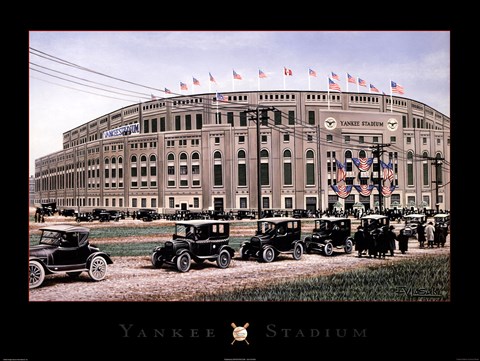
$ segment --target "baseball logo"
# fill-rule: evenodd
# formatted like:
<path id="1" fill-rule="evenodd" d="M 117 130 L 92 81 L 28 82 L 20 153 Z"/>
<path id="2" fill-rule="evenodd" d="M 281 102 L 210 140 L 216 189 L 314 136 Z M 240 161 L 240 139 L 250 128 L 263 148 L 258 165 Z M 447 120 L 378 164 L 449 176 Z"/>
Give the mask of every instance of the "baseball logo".
<path id="1" fill-rule="evenodd" d="M 234 329 L 233 332 L 233 337 L 234 339 L 231 344 L 233 345 L 235 342 L 236 341 L 245 341 L 249 346 L 249 342 L 246 340 L 248 333 L 246 329 L 248 328 L 249 324 L 250 323 L 246 323 L 243 327 L 238 327 L 234 324 L 236 323 L 231 323 L 232 328 Z"/>

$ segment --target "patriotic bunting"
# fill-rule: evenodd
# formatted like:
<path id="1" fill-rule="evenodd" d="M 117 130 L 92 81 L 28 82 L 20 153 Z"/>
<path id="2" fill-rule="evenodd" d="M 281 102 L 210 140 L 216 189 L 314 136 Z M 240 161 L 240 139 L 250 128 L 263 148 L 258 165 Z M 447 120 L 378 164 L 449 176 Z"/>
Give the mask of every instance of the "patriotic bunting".
<path id="1" fill-rule="evenodd" d="M 369 170 L 373 162 L 373 157 L 371 158 L 352 158 L 353 163 L 356 165 L 359 170 L 364 172 Z"/>
<path id="2" fill-rule="evenodd" d="M 331 185 L 331 187 L 334 191 L 340 198 L 344 198 L 348 197 L 351 192 L 352 188 L 352 185 Z"/>

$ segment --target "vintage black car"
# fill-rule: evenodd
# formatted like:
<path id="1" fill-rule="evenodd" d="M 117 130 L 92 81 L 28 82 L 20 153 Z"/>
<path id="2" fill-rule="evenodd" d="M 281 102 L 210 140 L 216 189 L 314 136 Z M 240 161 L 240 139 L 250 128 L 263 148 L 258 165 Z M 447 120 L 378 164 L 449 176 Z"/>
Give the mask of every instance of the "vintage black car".
<path id="1" fill-rule="evenodd" d="M 160 219 L 160 214 L 156 211 L 158 210 L 153 209 L 141 208 L 143 209 L 139 209 L 136 213 L 136 218 L 143 221 L 147 222 Z"/>
<path id="2" fill-rule="evenodd" d="M 266 262 L 272 262 L 280 253 L 292 254 L 295 260 L 301 259 L 306 244 L 301 239 L 301 220 L 293 218 L 283 217 L 270 217 L 268 218 L 263 218 L 257 221 L 258 229 L 255 236 L 243 243 L 240 249 L 240 255 L 242 259 L 247 260 L 250 256 Z"/>
<path id="3" fill-rule="evenodd" d="M 324 218 L 318 218 L 314 219 L 314 227 L 312 235 L 305 237 L 306 252 L 309 253 L 316 251 L 322 252 L 325 256 L 330 256 L 333 254 L 334 248 L 342 248 L 348 254 L 352 252 L 353 248 L 353 239 L 351 236 L 351 220 L 347 218 L 333 217 L 326 217 Z"/>
<path id="4" fill-rule="evenodd" d="M 361 218 L 361 224 L 363 228 L 363 229 L 371 234 L 382 229 L 385 226 L 389 226 L 390 222 L 390 218 L 384 215 L 372 214 L 370 215 L 366 215 L 362 217 Z"/>
<path id="5" fill-rule="evenodd" d="M 197 263 L 202 263 L 207 260 L 216 262 L 219 268 L 225 269 L 229 266 L 234 254 L 233 248 L 229 246 L 229 222 L 213 220 L 192 220 L 176 222 L 175 227 L 175 232 L 172 238 L 163 245 L 156 247 L 153 251 L 151 258 L 152 263 L 155 268 L 161 267 L 164 263 L 175 266 L 180 272 L 187 272 L 190 268 L 192 259 Z"/>
<path id="6" fill-rule="evenodd" d="M 108 264 L 112 264 L 113 262 L 108 254 L 99 250 L 97 247 L 89 243 L 88 239 L 89 235 L 89 229 L 84 227 L 68 225 L 53 225 L 41 229 L 41 237 L 38 245 L 30 247 L 29 254 L 29 288 L 34 288 L 38 287 L 43 283 L 45 276 L 49 274 L 64 273 L 74 278 L 79 276 L 85 270 L 94 281 L 99 281 L 105 278 Z"/>
<path id="7" fill-rule="evenodd" d="M 449 229 L 450 221 L 450 219 L 449 214 L 441 213 L 440 213 L 433 216 L 435 224 L 436 225 L 434 225 L 436 229 L 439 228 L 443 230 L 444 230 L 445 234 L 447 234 Z"/>
<path id="8" fill-rule="evenodd" d="M 425 214 L 421 214 L 413 213 L 414 214 L 409 214 L 404 216 L 405 221 L 404 234 L 408 236 L 416 236 L 417 232 L 417 228 L 419 224 L 425 225 L 427 217 Z"/>
<path id="9" fill-rule="evenodd" d="M 236 219 L 241 220 L 245 219 L 249 219 L 252 220 L 256 218 L 256 214 L 255 211 L 247 210 L 238 210 L 236 213 Z"/>
<path id="10" fill-rule="evenodd" d="M 82 212 L 80 213 L 76 213 L 76 221 L 77 223 L 84 222 L 92 222 L 94 219 L 92 213 L 88 212 Z"/>
<path id="11" fill-rule="evenodd" d="M 96 208 L 92 210 L 92 215 L 95 221 L 96 220 L 101 220 L 105 221 L 107 217 L 107 210 L 102 208 Z M 109 221 L 109 216 L 108 219 Z"/>
<path id="12" fill-rule="evenodd" d="M 122 219 L 122 215 L 120 211 L 116 210 L 110 210 L 108 211 L 110 220 L 116 221 L 120 221 L 118 220 Z"/>

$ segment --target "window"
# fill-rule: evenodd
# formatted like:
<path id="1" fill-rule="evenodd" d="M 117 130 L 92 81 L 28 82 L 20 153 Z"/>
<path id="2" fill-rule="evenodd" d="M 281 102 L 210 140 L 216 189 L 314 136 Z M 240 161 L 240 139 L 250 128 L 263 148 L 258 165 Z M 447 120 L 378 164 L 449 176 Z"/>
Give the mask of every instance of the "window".
<path id="1" fill-rule="evenodd" d="M 223 178 L 222 159 L 221 152 L 217 151 L 214 154 L 214 186 L 222 186 L 223 184 Z"/>
<path id="2" fill-rule="evenodd" d="M 367 156 L 366 157 L 366 152 L 363 150 L 362 149 L 359 153 L 359 158 L 366 158 Z"/>
<path id="3" fill-rule="evenodd" d="M 285 150 L 283 154 L 283 184 L 286 185 L 293 185 L 292 178 L 293 180 L 292 173 L 291 154 L 291 150 Z"/>
<path id="4" fill-rule="evenodd" d="M 149 121 L 148 119 L 144 119 L 143 129 L 143 133 L 149 133 Z"/>
<path id="5" fill-rule="evenodd" d="M 411 151 L 410 150 L 407 154 L 407 185 L 409 186 L 413 186 L 414 184 L 413 165 L 413 152 Z"/>
<path id="6" fill-rule="evenodd" d="M 185 165 L 180 165 L 180 175 L 187 175 L 188 173 L 188 167 Z"/>
<path id="7" fill-rule="evenodd" d="M 364 136 L 359 136 L 359 143 L 364 143 L 365 141 Z"/>
<path id="8" fill-rule="evenodd" d="M 246 155 L 244 150 L 240 150 L 238 153 L 238 186 L 245 186 L 248 184 L 247 183 L 246 162 L 245 161 Z"/>
<path id="9" fill-rule="evenodd" d="M 269 152 L 265 149 L 260 152 L 261 164 L 261 185 L 264 186 L 268 186 L 269 184 Z"/>
<path id="10" fill-rule="evenodd" d="M 247 198 L 245 197 L 240 197 L 239 200 L 239 208 L 247 208 Z"/>
<path id="11" fill-rule="evenodd" d="M 285 197 L 285 208 L 288 209 L 292 209 L 293 207 L 293 198 L 291 197 Z"/>
<path id="12" fill-rule="evenodd" d="M 186 115 L 185 118 L 185 130 L 191 130 L 192 128 L 192 122 L 191 115 Z"/>
<path id="13" fill-rule="evenodd" d="M 154 133 L 158 132 L 158 128 L 157 119 L 155 118 L 153 119 L 152 120 L 152 133 Z"/>
<path id="14" fill-rule="evenodd" d="M 329 134 L 327 134 L 326 137 L 327 142 L 333 142 L 333 135 Z"/>
<path id="15" fill-rule="evenodd" d="M 288 124 L 291 125 L 295 125 L 295 112 L 293 111 L 289 111 L 288 114 Z"/>
<path id="16" fill-rule="evenodd" d="M 160 132 L 165 132 L 166 128 L 166 124 L 165 117 L 161 117 L 160 120 Z"/>
<path id="17" fill-rule="evenodd" d="M 441 143 L 441 139 L 439 138 L 437 138 L 437 145 L 440 145 Z"/>
<path id="18" fill-rule="evenodd" d="M 247 113 L 245 112 L 240 112 L 240 126 L 247 126 Z"/>
<path id="19" fill-rule="evenodd" d="M 286 132 L 283 136 L 283 141 L 285 142 L 289 142 L 290 140 L 290 135 L 287 133 Z"/>
<path id="20" fill-rule="evenodd" d="M 315 125 L 315 111 L 308 111 L 308 124 L 313 125 Z"/>
<path id="21" fill-rule="evenodd" d="M 266 209 L 270 208 L 270 201 L 269 197 L 262 197 L 262 205 L 264 209 Z"/>
<path id="22" fill-rule="evenodd" d="M 425 145 L 427 144 L 427 138 L 426 137 L 422 137 L 422 144 Z"/>
<path id="23" fill-rule="evenodd" d="M 261 138 L 261 142 L 263 143 L 267 143 L 267 135 L 262 135 Z"/>
<path id="24" fill-rule="evenodd" d="M 282 123 L 282 115 L 281 111 L 275 110 L 274 113 L 274 124 L 277 125 L 281 125 Z"/>
<path id="25" fill-rule="evenodd" d="M 241 135 L 241 137 L 240 135 L 238 139 L 239 144 L 241 144 L 245 143 L 245 136 Z"/>
<path id="26" fill-rule="evenodd" d="M 261 121 L 261 125 L 264 126 L 268 126 L 268 119 L 269 119 L 268 115 L 268 111 L 266 110 L 262 110 L 260 115 Z"/>
<path id="27" fill-rule="evenodd" d="M 391 136 L 390 138 L 390 142 L 394 144 L 396 143 L 396 136 Z"/>
<path id="28" fill-rule="evenodd" d="M 169 197 L 169 208 L 174 208 L 175 204 L 174 197 Z"/>
<path id="29" fill-rule="evenodd" d="M 306 185 L 315 185 L 315 170 L 314 157 L 314 153 L 311 149 L 306 152 Z"/>
<path id="30" fill-rule="evenodd" d="M 200 167 L 197 163 L 197 165 L 192 165 L 192 174 L 196 175 L 200 174 Z"/>
<path id="31" fill-rule="evenodd" d="M 132 198 L 132 207 L 137 207 L 137 198 Z"/>
<path id="32" fill-rule="evenodd" d="M 344 142 L 346 143 L 350 143 L 350 136 L 349 135 L 345 135 L 344 138 Z"/>
<path id="33" fill-rule="evenodd" d="M 234 113 L 232 112 L 227 112 L 227 123 L 232 125 L 233 127 L 234 123 Z"/>
<path id="34" fill-rule="evenodd" d="M 202 119 L 202 114 L 196 114 L 196 129 L 202 129 L 203 120 Z"/>
<path id="35" fill-rule="evenodd" d="M 412 138 L 410 137 L 406 137 L 406 144 L 411 144 Z"/>
<path id="36" fill-rule="evenodd" d="M 374 143 L 378 143 L 379 141 L 379 137 L 377 136 L 373 136 L 372 142 Z"/>
<path id="37" fill-rule="evenodd" d="M 181 130 L 181 116 L 177 115 L 176 117 L 175 115 L 175 130 Z"/>
<path id="38" fill-rule="evenodd" d="M 199 208 L 199 199 L 198 197 L 194 197 L 193 200 L 193 208 Z"/>
<path id="39" fill-rule="evenodd" d="M 402 118 L 402 122 L 403 128 L 407 128 L 407 119 L 405 115 L 403 115 Z"/>

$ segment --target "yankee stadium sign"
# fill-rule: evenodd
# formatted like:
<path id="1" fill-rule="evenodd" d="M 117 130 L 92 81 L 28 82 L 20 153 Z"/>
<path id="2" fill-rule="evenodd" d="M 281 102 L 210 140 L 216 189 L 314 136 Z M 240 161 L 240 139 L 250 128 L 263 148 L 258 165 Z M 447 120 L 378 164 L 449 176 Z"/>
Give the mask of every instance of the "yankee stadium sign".
<path id="1" fill-rule="evenodd" d="M 132 124 L 126 125 L 116 128 L 109 130 L 103 132 L 103 139 L 111 137 L 127 135 L 136 133 L 140 133 L 140 124 L 138 123 L 134 123 Z"/>

